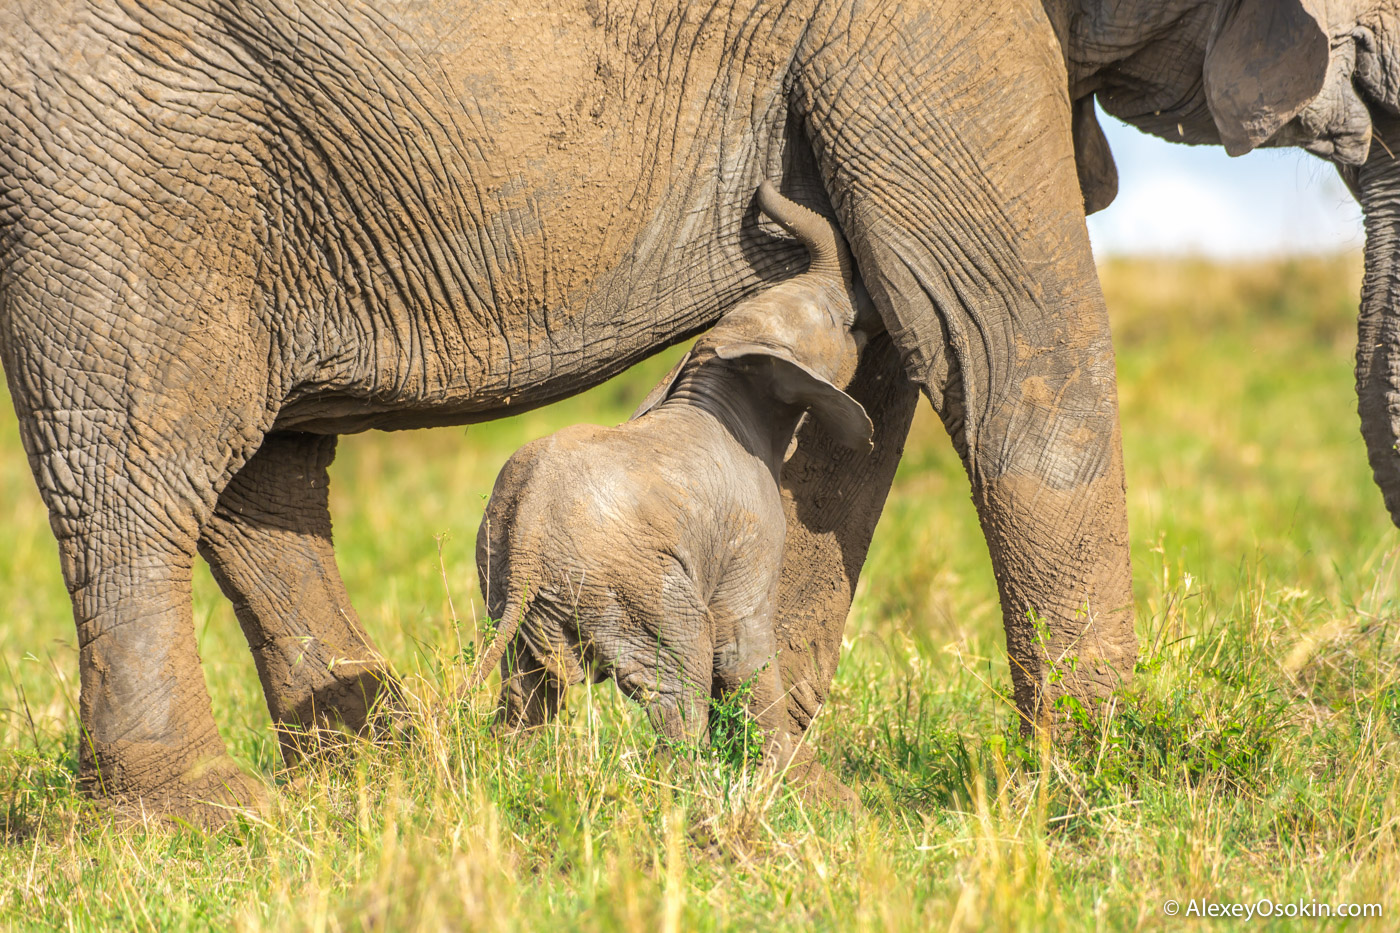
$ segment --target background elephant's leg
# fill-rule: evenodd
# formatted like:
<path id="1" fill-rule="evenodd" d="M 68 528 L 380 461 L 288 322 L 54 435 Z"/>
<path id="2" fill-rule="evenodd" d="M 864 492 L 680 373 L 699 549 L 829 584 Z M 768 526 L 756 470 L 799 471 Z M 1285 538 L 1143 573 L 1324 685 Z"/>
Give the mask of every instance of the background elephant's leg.
<path id="1" fill-rule="evenodd" d="M 864 560 L 900 460 L 917 402 L 918 390 L 905 374 L 898 353 L 887 334 L 869 342 L 848 392 L 868 411 L 874 425 L 874 449 L 868 454 L 856 453 L 834 442 L 815 419 L 806 419 L 795 450 L 783 468 L 783 497 L 787 530 L 775 624 L 781 674 L 788 696 L 787 711 L 796 735 L 804 731 L 825 700 L 837 667 L 845 623 Z"/>
<path id="2" fill-rule="evenodd" d="M 778 652 L 775 637 L 772 593 L 763 593 L 756 603 L 753 595 L 755 574 L 771 573 L 773 568 L 764 566 L 766 554 L 741 554 L 731 563 L 729 571 L 714 589 L 708 609 L 712 630 L 718 633 L 732 633 L 732 639 L 725 641 L 722 635 L 714 651 L 712 696 L 723 701 L 746 691 L 745 713 L 750 723 L 768 734 L 771 752 L 796 731 L 787 712 L 787 700 L 778 663 Z M 778 545 L 774 542 L 771 561 L 778 559 Z"/>
<path id="3" fill-rule="evenodd" d="M 563 706 L 566 685 L 553 675 L 533 652 L 523 638 L 517 635 L 502 657 L 501 668 L 502 684 L 496 719 L 497 724 L 509 733 L 543 725 L 553 720 Z"/>
<path id="4" fill-rule="evenodd" d="M 766 599 L 761 606 L 732 617 L 736 637 L 732 651 L 720 650 L 717 654 L 713 692 L 721 697 L 746 687 L 751 688 L 746 705 L 747 720 L 762 732 L 765 764 L 783 771 L 788 782 L 801 791 L 819 800 L 837 800 L 853 805 L 859 805 L 855 794 L 826 769 L 816 757 L 811 746 L 802 741 L 802 729 L 797 727 L 789 711 L 791 701 L 783 684 L 774 632 L 772 604 Z M 715 595 L 722 596 L 723 583 Z"/>
<path id="5" fill-rule="evenodd" d="M 203 528 L 199 547 L 225 594 L 230 598 L 254 656 L 268 706 L 287 760 L 291 762 L 316 728 L 338 723 L 357 731 L 365 727 L 374 700 L 389 681 L 384 662 L 363 629 L 347 595 L 335 561 L 328 504 L 328 467 L 335 455 L 336 437 L 279 432 L 271 434 L 221 493 L 213 515 Z"/>

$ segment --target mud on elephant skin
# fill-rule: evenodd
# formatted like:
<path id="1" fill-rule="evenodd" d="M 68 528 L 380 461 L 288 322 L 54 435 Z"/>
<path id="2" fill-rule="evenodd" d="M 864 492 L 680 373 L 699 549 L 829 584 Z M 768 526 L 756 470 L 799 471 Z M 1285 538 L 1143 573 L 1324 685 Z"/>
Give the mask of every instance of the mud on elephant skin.
<path id="1" fill-rule="evenodd" d="M 763 734 L 765 759 L 805 789 L 854 801 L 854 796 L 821 768 L 794 727 L 777 661 L 775 614 L 786 527 L 779 481 L 786 453 L 803 413 L 808 412 L 846 447 L 869 452 L 873 428 L 861 405 L 837 387 L 851 381 L 868 328 L 881 324 L 855 282 L 849 254 L 835 224 L 785 198 L 765 181 L 756 199 L 763 212 L 801 240 L 811 253 L 809 269 L 731 308 L 648 396 L 631 420 L 617 427 L 574 426 L 528 444 L 508 459 L 497 480 L 476 541 L 481 589 L 499 626 L 477 669 L 474 687 L 501 661 L 500 724 L 513 731 L 543 724 L 557 715 L 569 684 L 612 677 L 624 693 L 644 706 L 654 727 L 668 740 L 698 743 L 709 735 L 710 701 L 747 693 L 747 713 Z"/>

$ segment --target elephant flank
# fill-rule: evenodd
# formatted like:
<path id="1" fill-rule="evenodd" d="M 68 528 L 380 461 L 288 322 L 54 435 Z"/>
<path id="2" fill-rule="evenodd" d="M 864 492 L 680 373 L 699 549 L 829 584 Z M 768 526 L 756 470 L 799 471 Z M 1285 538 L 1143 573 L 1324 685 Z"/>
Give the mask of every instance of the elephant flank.
<path id="1" fill-rule="evenodd" d="M 494 667 L 498 665 L 506 649 L 512 641 L 529 609 L 530 599 L 528 575 L 512 573 L 510 577 L 510 588 L 501 617 L 497 622 L 492 641 L 480 659 L 470 681 L 469 689 L 476 689 L 484 682 Z M 516 583 L 523 579 L 523 584 Z"/>

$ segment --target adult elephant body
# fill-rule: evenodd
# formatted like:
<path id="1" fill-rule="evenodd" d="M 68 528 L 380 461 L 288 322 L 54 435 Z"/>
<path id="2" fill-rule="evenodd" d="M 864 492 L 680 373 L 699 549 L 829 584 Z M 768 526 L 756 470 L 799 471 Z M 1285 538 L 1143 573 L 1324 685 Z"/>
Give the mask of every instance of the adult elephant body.
<path id="1" fill-rule="evenodd" d="M 999 581 L 1018 703 L 1030 720 L 1053 695 L 1100 696 L 1130 671 L 1135 652 L 1112 348 L 1082 215 L 1111 196 L 1112 168 L 1087 96 L 1149 85 L 1151 50 L 1186 58 L 1158 82 L 1193 107 L 1208 44 L 1238 26 L 1231 62 L 1289 49 L 1248 45 L 1252 28 L 1268 39 L 1272 4 L 1143 5 L 1155 34 L 1136 33 L 1089 3 L 887 4 L 816 2 L 619 7 L 583 0 L 516 5 L 425 0 L 385 5 L 343 0 L 20 0 L 0 10 L 0 342 L 24 442 L 58 539 L 80 639 L 83 778 L 105 794 L 171 810 L 255 793 L 222 749 L 199 668 L 188 601 L 192 555 L 200 550 L 239 612 L 277 724 L 308 724 L 327 716 L 358 723 L 383 673 L 345 595 L 331 549 L 325 478 L 337 433 L 486 420 L 575 393 L 711 323 L 725 307 L 796 270 L 801 247 L 758 228 L 751 197 L 762 177 L 840 221 L 890 336 L 870 344 L 851 389 L 876 421 L 876 453 L 857 458 L 809 426 L 784 471 L 789 529 L 780 616 L 780 660 L 800 728 L 825 698 L 857 574 L 897 462 L 918 387 L 934 402 L 966 463 Z M 1200 112 L 1243 125 L 1246 148 L 1292 119 L 1290 143 L 1325 138 L 1331 111 L 1303 106 L 1340 82 L 1325 47 L 1318 87 L 1284 87 L 1284 113 L 1269 77 Z"/>

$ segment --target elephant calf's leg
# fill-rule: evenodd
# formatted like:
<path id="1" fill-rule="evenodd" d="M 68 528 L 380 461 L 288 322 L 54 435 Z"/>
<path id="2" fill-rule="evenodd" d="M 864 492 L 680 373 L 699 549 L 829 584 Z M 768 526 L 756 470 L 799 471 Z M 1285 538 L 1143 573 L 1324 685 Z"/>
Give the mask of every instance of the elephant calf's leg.
<path id="1" fill-rule="evenodd" d="M 339 724 L 357 732 L 365 728 L 377 696 L 391 683 L 384 662 L 363 629 L 348 598 L 334 558 L 328 502 L 328 467 L 335 455 L 335 437 L 282 432 L 271 434 L 219 497 L 213 517 L 205 524 L 199 547 L 225 594 L 230 598 L 254 656 L 268 706 L 289 763 L 321 728 Z"/>
<path id="2" fill-rule="evenodd" d="M 552 720 L 562 707 L 566 685 L 558 680 L 534 654 L 522 638 L 516 637 L 502 658 L 502 685 L 496 721 L 506 732 L 516 732 L 542 725 Z"/>

